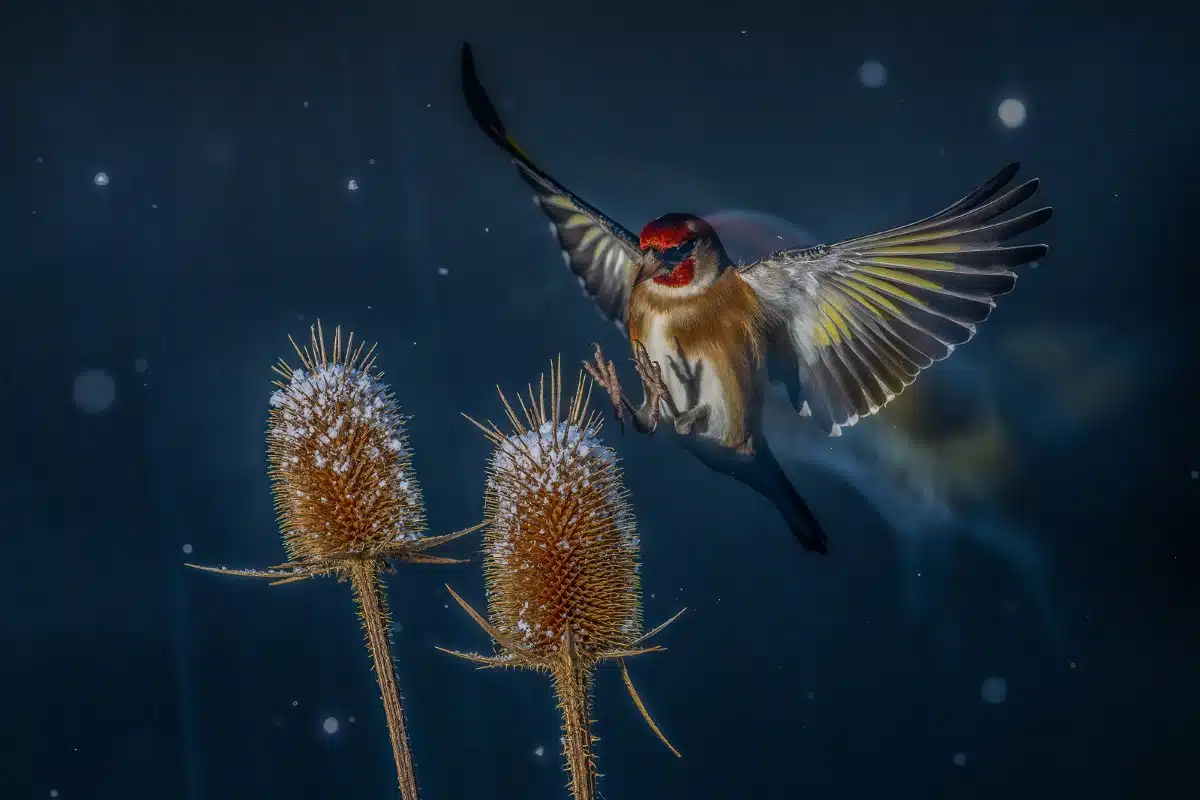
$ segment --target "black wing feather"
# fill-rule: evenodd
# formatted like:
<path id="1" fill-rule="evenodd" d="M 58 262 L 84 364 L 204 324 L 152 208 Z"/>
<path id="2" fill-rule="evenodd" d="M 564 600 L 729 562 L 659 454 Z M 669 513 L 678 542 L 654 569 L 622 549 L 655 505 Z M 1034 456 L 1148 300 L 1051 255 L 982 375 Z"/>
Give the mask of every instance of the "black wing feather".
<path id="1" fill-rule="evenodd" d="M 534 201 L 550 220 L 551 231 L 563 253 L 564 262 L 604 315 L 622 329 L 626 330 L 628 301 L 641 251 L 633 234 L 581 199 L 532 162 L 509 134 L 478 77 L 471 46 L 463 43 L 461 60 L 462 90 L 472 117 L 491 140 L 508 154 L 524 179 L 534 191 Z"/>

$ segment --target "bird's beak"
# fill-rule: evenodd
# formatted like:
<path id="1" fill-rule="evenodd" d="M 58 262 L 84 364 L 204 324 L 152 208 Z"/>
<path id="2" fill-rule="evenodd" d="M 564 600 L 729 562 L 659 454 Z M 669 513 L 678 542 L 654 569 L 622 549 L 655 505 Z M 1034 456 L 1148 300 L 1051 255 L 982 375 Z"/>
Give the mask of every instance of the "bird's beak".
<path id="1" fill-rule="evenodd" d="M 670 272 L 670 267 L 660 259 L 656 259 L 643 258 L 639 264 L 634 283 L 636 285 L 653 278 Z"/>

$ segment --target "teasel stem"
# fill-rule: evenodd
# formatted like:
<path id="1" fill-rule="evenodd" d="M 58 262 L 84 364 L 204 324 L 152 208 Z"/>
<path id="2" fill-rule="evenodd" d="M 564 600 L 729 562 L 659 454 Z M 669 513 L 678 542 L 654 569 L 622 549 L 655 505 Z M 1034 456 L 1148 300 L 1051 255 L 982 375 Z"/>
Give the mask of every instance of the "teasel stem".
<path id="1" fill-rule="evenodd" d="M 555 689 L 563 720 L 564 754 L 570 774 L 570 788 L 573 800 L 595 800 L 597 778 L 593 748 L 591 709 L 591 684 L 593 667 L 580 659 L 569 638 L 562 650 L 563 657 L 552 669 Z"/>
<path id="2" fill-rule="evenodd" d="M 350 580 L 366 634 L 366 638 L 380 690 L 390 737 L 402 800 L 418 800 L 418 791 L 414 766 L 391 649 L 389 615 L 383 591 L 378 564 L 370 559 L 352 563 L 349 569 Z"/>

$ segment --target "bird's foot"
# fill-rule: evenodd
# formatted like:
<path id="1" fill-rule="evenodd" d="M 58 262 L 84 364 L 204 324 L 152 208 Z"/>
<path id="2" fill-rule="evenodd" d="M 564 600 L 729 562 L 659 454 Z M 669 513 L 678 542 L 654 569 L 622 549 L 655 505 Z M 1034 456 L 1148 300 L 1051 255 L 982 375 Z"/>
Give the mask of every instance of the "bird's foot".
<path id="1" fill-rule="evenodd" d="M 660 365 L 651 359 L 642 343 L 638 341 L 633 341 L 633 359 L 634 367 L 643 384 L 644 400 L 643 407 L 646 411 L 645 427 L 647 433 L 654 433 L 661 418 L 661 406 L 664 401 L 669 399 L 669 393 L 662 376 Z"/>
<path id="2" fill-rule="evenodd" d="M 677 416 L 674 421 L 675 428 L 677 433 L 685 436 L 690 434 L 697 423 L 706 420 L 710 408 L 706 405 L 698 404 Z"/>
<path id="3" fill-rule="evenodd" d="M 692 362 L 685 353 L 680 342 L 677 338 L 675 342 L 677 358 L 670 358 L 669 363 L 675 378 L 683 388 L 687 406 L 693 406 L 699 403 L 702 379 L 703 361 Z"/>
<path id="4" fill-rule="evenodd" d="M 624 406 L 622 400 L 622 391 L 614 363 L 606 359 L 598 343 L 594 343 L 594 356 L 592 361 L 583 361 L 583 367 L 594 382 L 605 390 L 610 396 L 613 406 L 615 419 L 621 424 L 622 433 L 624 429 Z"/>

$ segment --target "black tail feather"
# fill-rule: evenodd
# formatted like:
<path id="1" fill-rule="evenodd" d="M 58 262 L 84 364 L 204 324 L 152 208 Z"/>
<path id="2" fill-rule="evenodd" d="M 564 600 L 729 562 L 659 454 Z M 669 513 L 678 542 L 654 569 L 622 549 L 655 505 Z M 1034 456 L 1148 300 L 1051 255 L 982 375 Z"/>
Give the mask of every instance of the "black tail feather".
<path id="1" fill-rule="evenodd" d="M 817 518 L 796 490 L 760 434 L 753 436 L 754 455 L 746 455 L 714 441 L 695 435 L 673 437 L 711 470 L 730 476 L 752 488 L 773 504 L 784 518 L 793 534 L 805 549 L 824 555 L 828 554 L 827 537 Z"/>
<path id="2" fill-rule="evenodd" d="M 756 490 L 773 503 L 784 518 L 793 534 L 805 549 L 823 555 L 828 555 L 828 541 L 825 531 L 808 505 L 798 492 L 764 441 L 760 438 L 756 443 L 755 461 L 759 468 L 759 479 L 750 483 Z"/>

